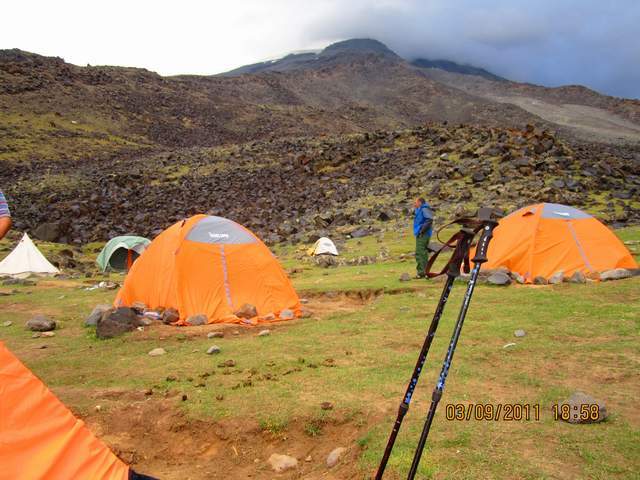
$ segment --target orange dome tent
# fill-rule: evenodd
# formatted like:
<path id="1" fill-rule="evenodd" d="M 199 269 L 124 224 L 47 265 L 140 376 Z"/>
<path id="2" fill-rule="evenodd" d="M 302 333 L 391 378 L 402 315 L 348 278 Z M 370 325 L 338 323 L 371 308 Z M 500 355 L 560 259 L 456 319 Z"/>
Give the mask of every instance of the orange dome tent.
<path id="1" fill-rule="evenodd" d="M 33 373 L 27 368 L 0 342 L 0 478 L 16 480 L 49 479 L 73 479 L 126 480 L 132 478 L 151 478 L 146 476 L 138 477 L 99 440 L 91 433 L 82 421 L 77 419 Z"/>
<path id="2" fill-rule="evenodd" d="M 244 227 L 230 220 L 215 216 L 197 215 L 173 225 L 156 237 L 133 265 L 116 299 L 116 306 L 129 305 L 139 301 L 151 308 L 176 308 L 180 314 L 180 324 L 186 324 L 186 319 L 193 315 L 206 314 L 209 323 L 227 322 L 234 323 L 267 321 L 269 313 L 277 316 L 283 309 L 290 309 L 298 316 L 300 312 L 299 299 L 291 283 L 276 258 L 258 237 Z M 246 303 L 256 306 L 258 317 L 250 321 L 238 318 L 233 314 Z"/>
<path id="3" fill-rule="evenodd" d="M 587 274 L 618 268 L 639 268 L 628 250 L 613 232 L 591 215 L 572 207 L 549 203 L 541 203 L 525 207 L 512 213 L 500 221 L 488 250 L 488 262 L 483 265 L 483 269 L 493 269 L 503 267 L 522 275 L 527 283 L 531 283 L 536 276 L 548 278 L 561 270 L 567 277 L 577 271 Z"/>

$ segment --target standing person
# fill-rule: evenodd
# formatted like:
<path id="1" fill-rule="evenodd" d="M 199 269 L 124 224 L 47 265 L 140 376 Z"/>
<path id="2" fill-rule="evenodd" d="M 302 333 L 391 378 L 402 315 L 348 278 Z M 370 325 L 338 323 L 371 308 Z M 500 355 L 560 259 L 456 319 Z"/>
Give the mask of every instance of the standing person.
<path id="1" fill-rule="evenodd" d="M 1 190 L 0 191 L 0 240 L 4 237 L 9 230 L 12 224 L 10 212 L 6 199 Z"/>
<path id="2" fill-rule="evenodd" d="M 416 248 L 415 253 L 417 274 L 415 278 L 425 278 L 426 274 L 425 271 L 429 256 L 428 247 L 432 233 L 433 217 L 433 210 L 423 197 L 415 200 L 414 205 L 415 209 L 414 213 L 413 232 L 416 239 Z"/>

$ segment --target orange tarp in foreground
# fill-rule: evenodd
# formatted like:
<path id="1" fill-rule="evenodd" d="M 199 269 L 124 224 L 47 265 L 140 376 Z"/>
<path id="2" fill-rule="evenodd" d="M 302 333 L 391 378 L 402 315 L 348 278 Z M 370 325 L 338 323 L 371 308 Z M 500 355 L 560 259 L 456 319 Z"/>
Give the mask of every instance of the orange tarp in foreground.
<path id="1" fill-rule="evenodd" d="M 273 314 L 277 317 L 282 310 L 291 309 L 299 316 L 300 310 L 299 298 L 286 274 L 268 247 L 246 228 L 230 220 L 215 216 L 198 215 L 175 224 L 156 237 L 133 265 L 115 302 L 117 306 L 125 305 L 129 306 L 138 301 L 143 302 L 148 308 L 174 308 L 179 311 L 181 325 L 190 315 L 205 314 L 209 323 L 226 322 L 249 322 L 233 315 L 246 303 L 256 306 L 258 314 L 250 323 L 266 321 L 265 316 Z"/>
<path id="2" fill-rule="evenodd" d="M 81 420 L 77 419 L 33 373 L 28 369 L 0 342 L 0 480 L 68 479 L 125 480 L 129 477 L 129 467 L 120 460 L 99 440 L 92 434 Z"/>
<path id="3" fill-rule="evenodd" d="M 618 268 L 639 268 L 628 250 L 613 232 L 591 215 L 569 206 L 547 203 L 541 203 L 522 208 L 512 213 L 500 221 L 494 232 L 494 237 L 489 246 L 487 263 L 483 264 L 483 269 L 507 268 L 522 275 L 529 284 L 538 276 L 548 278 L 557 272 L 562 271 L 566 277 L 578 271 L 588 274 Z"/>

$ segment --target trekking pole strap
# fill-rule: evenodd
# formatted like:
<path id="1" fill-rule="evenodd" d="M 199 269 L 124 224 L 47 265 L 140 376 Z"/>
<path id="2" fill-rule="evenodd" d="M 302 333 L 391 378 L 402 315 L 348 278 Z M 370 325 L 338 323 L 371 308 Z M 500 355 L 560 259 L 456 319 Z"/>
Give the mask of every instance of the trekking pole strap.
<path id="1" fill-rule="evenodd" d="M 498 224 L 497 219 L 502 216 L 502 212 L 492 208 L 484 207 L 479 209 L 475 217 L 465 216 L 456 219 L 440 228 L 439 231 L 453 224 L 458 224 L 463 227 L 446 242 L 430 257 L 425 269 L 425 275 L 431 279 L 445 273 L 454 277 L 460 274 L 460 265 L 462 265 L 464 273 L 470 273 L 469 248 L 474 237 L 480 230 L 482 232 L 474 258 L 474 263 L 483 263 L 487 261 L 487 251 L 489 243 L 493 235 L 493 230 Z M 436 260 L 445 248 L 455 248 L 451 258 L 440 272 L 431 272 Z"/>

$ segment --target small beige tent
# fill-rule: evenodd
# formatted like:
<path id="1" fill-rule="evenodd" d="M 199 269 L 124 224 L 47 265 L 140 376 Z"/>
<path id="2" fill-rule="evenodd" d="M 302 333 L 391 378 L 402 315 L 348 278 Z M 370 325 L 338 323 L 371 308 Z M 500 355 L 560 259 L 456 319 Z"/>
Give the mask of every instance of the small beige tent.
<path id="1" fill-rule="evenodd" d="M 314 246 L 309 249 L 308 254 L 313 256 L 318 255 L 324 255 L 328 254 L 330 255 L 339 256 L 338 251 L 333 241 L 326 237 L 321 237 L 315 242 Z"/>
<path id="2" fill-rule="evenodd" d="M 58 269 L 50 263 L 38 249 L 26 233 L 25 233 L 19 243 L 9 255 L 0 262 L 0 276 L 11 276 L 30 273 L 47 274 L 54 274 L 59 273 Z"/>

